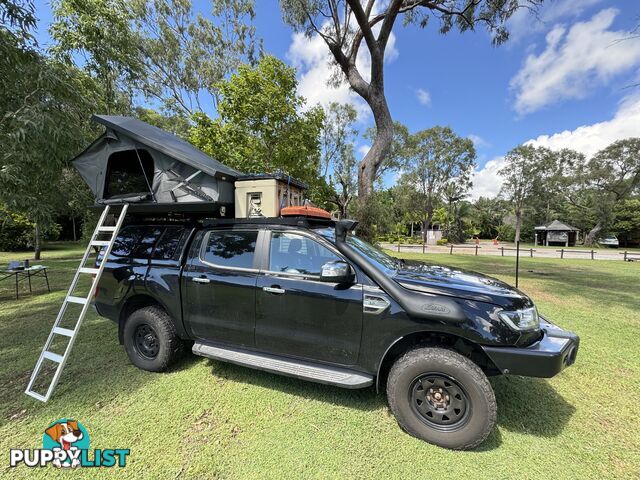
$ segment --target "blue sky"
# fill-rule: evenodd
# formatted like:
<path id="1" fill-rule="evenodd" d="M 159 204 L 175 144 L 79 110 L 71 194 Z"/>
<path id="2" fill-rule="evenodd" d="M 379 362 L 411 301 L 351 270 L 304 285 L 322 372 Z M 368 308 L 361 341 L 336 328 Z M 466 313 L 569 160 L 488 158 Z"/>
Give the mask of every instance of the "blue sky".
<path id="1" fill-rule="evenodd" d="M 393 117 L 415 131 L 437 125 L 449 125 L 459 134 L 474 139 L 478 152 L 478 165 L 472 197 L 496 194 L 500 184 L 495 175 L 505 153 L 518 144 L 529 141 L 554 148 L 573 147 L 589 155 L 614 140 L 630 136 L 640 136 L 640 88 L 625 88 L 640 81 L 640 38 L 627 38 L 640 22 L 640 2 L 634 0 L 554 0 L 541 10 L 539 21 L 522 11 L 510 21 L 512 40 L 499 47 L 492 47 L 488 34 L 480 29 L 474 33 L 439 35 L 435 21 L 425 29 L 403 26 L 398 21 L 387 53 L 386 92 Z M 311 102 L 347 101 L 353 103 L 360 113 L 359 126 L 364 130 L 372 121 L 365 105 L 345 86 L 336 90 L 326 87 L 326 78 L 329 72 L 327 49 L 320 39 L 308 39 L 296 34 L 282 22 L 277 0 L 258 0 L 256 26 L 266 51 L 297 67 L 300 82 L 299 91 Z M 40 19 L 39 36 L 46 43 L 46 29 L 51 17 L 48 3 L 37 2 L 37 14 Z M 367 144 L 362 140 L 357 147 L 361 155 L 367 150 Z M 206 2 L 198 1 L 198 9 L 206 12 Z M 393 183 L 393 176 L 384 180 L 387 185 Z"/>

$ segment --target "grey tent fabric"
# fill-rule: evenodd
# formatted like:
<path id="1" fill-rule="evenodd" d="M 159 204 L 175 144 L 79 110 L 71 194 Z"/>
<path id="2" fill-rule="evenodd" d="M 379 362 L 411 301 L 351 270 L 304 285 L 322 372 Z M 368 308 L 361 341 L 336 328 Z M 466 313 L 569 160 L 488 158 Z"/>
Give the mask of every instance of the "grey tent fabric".
<path id="1" fill-rule="evenodd" d="M 107 131 L 72 161 L 74 166 L 92 190 L 98 204 L 125 202 L 175 203 L 194 202 L 214 202 L 224 204 L 232 204 L 234 200 L 234 182 L 241 173 L 218 162 L 183 140 L 172 134 L 133 118 L 113 116 L 93 116 L 94 120 L 105 125 Z"/>

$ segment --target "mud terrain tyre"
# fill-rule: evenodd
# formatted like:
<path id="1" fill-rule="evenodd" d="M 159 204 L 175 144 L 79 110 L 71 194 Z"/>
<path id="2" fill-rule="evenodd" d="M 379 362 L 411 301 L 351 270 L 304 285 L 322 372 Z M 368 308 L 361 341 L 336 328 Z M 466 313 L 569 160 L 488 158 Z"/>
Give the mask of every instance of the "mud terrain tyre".
<path id="1" fill-rule="evenodd" d="M 123 336 L 125 349 L 132 363 L 140 369 L 155 372 L 161 372 L 166 370 L 180 358 L 184 350 L 184 343 L 178 336 L 173 322 L 169 315 L 162 309 L 156 306 L 149 306 L 134 311 L 125 322 Z"/>
<path id="2" fill-rule="evenodd" d="M 400 357 L 391 368 L 387 383 L 387 396 L 389 405 L 400 426 L 408 433 L 427 442 L 447 448 L 459 450 L 475 448 L 484 441 L 495 426 L 497 414 L 497 408 L 494 392 L 486 376 L 478 366 L 470 360 L 454 351 L 440 348 L 424 348 L 412 349 Z"/>

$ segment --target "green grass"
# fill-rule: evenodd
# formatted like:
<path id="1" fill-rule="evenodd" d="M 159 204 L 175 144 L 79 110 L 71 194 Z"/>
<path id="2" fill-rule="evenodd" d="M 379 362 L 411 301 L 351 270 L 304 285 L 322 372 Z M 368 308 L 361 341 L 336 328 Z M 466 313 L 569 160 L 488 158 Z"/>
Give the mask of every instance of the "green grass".
<path id="1" fill-rule="evenodd" d="M 115 325 L 92 314 L 87 318 L 56 392 L 47 404 L 38 403 L 22 393 L 73 272 L 81 249 L 75 247 L 45 253 L 43 262 L 51 268 L 53 292 L 36 294 L 15 302 L 9 285 L 0 286 L 0 450 L 3 458 L 0 475 L 7 478 L 68 478 L 69 473 L 49 468 L 8 470 L 8 448 L 39 448 L 47 424 L 61 417 L 75 417 L 89 430 L 93 448 L 131 448 L 128 466 L 123 469 L 87 469 L 74 472 L 74 478 L 238 478 L 481 478 L 501 479 L 524 478 L 640 478 L 640 347 L 640 264 L 609 261 L 538 259 L 522 259 L 521 289 L 533 297 L 542 313 L 561 326 L 579 333 L 582 341 L 577 363 L 552 380 L 505 377 L 491 379 L 499 406 L 498 425 L 485 444 L 474 452 L 451 452 L 404 435 L 389 412 L 384 396 L 372 390 L 353 391 L 313 384 L 195 357 L 185 358 L 175 369 L 162 375 L 143 372 L 130 365 L 121 346 L 117 342 Z M 401 254 L 408 257 L 477 270 L 513 283 L 513 258 Z M 16 255 L 0 254 L 0 262 Z"/>

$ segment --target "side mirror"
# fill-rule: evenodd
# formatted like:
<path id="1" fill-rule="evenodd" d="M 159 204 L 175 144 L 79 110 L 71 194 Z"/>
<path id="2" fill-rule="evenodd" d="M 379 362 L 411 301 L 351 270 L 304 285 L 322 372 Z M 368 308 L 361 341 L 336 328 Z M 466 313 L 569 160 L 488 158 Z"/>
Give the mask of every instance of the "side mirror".
<path id="1" fill-rule="evenodd" d="M 348 263 L 340 261 L 333 261 L 326 263 L 322 266 L 320 280 L 324 282 L 336 283 L 340 284 L 351 283 L 355 280 L 355 275 L 351 267 Z"/>

